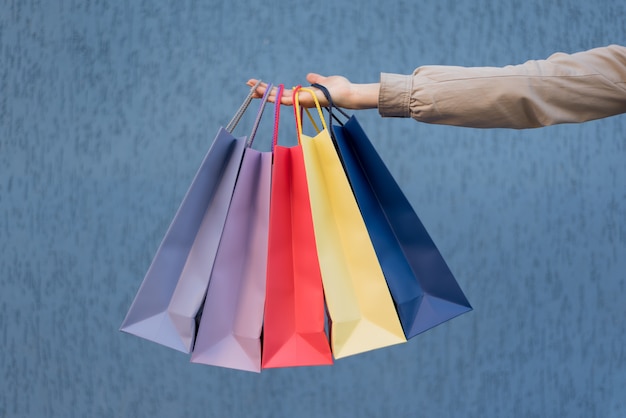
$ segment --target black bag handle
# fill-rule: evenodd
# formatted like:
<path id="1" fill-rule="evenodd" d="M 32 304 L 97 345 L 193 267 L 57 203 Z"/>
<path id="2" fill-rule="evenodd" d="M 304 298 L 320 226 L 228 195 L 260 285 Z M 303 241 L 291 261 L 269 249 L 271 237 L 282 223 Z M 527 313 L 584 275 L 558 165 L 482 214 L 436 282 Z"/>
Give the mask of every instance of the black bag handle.
<path id="1" fill-rule="evenodd" d="M 332 124 L 332 119 L 334 119 L 342 126 L 345 124 L 337 117 L 335 113 L 333 113 L 333 109 L 335 109 L 341 113 L 347 120 L 351 117 L 341 108 L 335 106 L 329 91 L 326 87 L 317 83 L 310 85 L 322 91 L 328 102 L 329 106 L 324 108 L 329 112 L 329 122 L 328 126 L 330 131 L 332 132 L 331 126 Z"/>

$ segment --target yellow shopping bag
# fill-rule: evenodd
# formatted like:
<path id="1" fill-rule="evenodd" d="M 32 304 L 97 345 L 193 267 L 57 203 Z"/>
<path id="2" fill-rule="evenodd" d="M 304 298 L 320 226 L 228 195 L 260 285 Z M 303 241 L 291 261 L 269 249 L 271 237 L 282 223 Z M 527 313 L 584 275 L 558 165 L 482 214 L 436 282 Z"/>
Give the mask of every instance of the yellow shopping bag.
<path id="1" fill-rule="evenodd" d="M 297 129 L 303 149 L 315 234 L 325 296 L 331 323 L 331 347 L 336 359 L 383 347 L 405 342 L 405 337 L 380 265 L 358 206 L 329 133 L 318 101 L 312 89 L 296 87 L 293 94 Z M 314 138 L 302 134 L 302 116 L 299 103 L 299 95 L 303 90 L 314 96 L 323 129 Z"/>

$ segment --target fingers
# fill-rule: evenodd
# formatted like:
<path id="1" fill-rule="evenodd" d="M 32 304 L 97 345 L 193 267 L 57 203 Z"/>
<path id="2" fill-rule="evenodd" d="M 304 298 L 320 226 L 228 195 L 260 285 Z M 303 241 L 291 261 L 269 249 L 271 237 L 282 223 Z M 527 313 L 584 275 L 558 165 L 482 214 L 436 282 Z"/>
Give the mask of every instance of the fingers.
<path id="1" fill-rule="evenodd" d="M 255 98 L 261 98 L 265 92 L 267 88 L 267 83 L 261 82 L 256 89 L 253 96 Z M 253 87 L 258 83 L 258 79 L 250 79 L 246 84 L 251 87 Z"/>
<path id="2" fill-rule="evenodd" d="M 284 89 L 282 96 L 280 98 L 280 102 L 281 104 L 290 106 L 293 105 L 292 94 L 292 89 Z M 268 84 L 264 82 L 261 82 L 255 91 L 253 97 L 256 98 L 262 98 L 267 90 Z M 268 101 L 272 103 L 276 102 L 277 99 L 278 89 L 277 87 L 273 87 L 268 95 Z M 246 84 L 251 87 L 254 87 L 259 80 L 253 79 L 249 79 Z"/>
<path id="3" fill-rule="evenodd" d="M 315 107 L 315 102 L 310 93 L 304 91 L 299 94 L 299 102 L 302 107 Z M 282 105 L 291 106 L 293 105 L 293 89 L 284 89 L 283 93 L 279 100 Z M 268 84 L 264 82 L 261 82 L 256 89 L 253 95 L 254 98 L 262 98 L 267 90 Z M 310 83 L 321 82 L 327 78 L 317 74 L 312 73 L 307 75 L 307 79 Z M 270 92 L 269 92 L 267 100 L 272 103 L 276 102 L 277 98 L 278 88 L 273 86 Z M 321 105 L 325 107 L 326 103 L 325 96 L 315 88 L 316 95 Z M 257 84 L 258 80 L 256 79 L 251 79 L 246 82 L 248 86 L 253 87 Z"/>

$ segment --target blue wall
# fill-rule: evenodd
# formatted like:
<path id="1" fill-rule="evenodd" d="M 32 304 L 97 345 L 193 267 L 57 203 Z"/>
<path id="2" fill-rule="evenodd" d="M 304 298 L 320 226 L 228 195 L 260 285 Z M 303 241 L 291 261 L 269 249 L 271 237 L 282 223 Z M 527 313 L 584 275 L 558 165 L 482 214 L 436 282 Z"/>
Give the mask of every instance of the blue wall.
<path id="1" fill-rule="evenodd" d="M 334 367 L 270 370 L 259 375 L 192 364 L 182 354 L 117 331 L 169 223 L 218 127 L 226 123 L 247 91 L 244 81 L 253 76 L 290 86 L 302 82 L 307 71 L 344 74 L 356 82 L 376 81 L 380 71 L 406 73 L 423 64 L 501 65 L 614 43 L 626 44 L 626 4 L 623 0 L 573 1 L 518 0 L 420 1 L 385 0 L 292 2 L 282 1 L 192 1 L 4 0 L 0 6 L 0 370 L 0 417 L 517 417 L 626 417 L 626 115 L 589 123 L 524 131 L 480 130 L 424 125 L 411 120 L 381 119 L 375 111 L 358 112 L 359 119 L 411 200 L 476 310 L 400 345 L 341 360 Z M 285 112 L 282 133 L 287 142 L 295 136 L 291 115 Z M 268 146 L 269 127 L 261 126 L 259 147 Z"/>

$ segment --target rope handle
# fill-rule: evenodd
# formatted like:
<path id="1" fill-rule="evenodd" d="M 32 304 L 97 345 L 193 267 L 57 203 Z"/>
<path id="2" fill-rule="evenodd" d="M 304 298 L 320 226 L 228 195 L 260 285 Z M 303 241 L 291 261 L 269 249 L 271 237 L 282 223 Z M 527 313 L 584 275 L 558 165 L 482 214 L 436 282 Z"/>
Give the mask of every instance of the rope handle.
<path id="1" fill-rule="evenodd" d="M 302 91 L 309 93 L 313 97 L 323 129 L 328 130 L 321 108 L 319 101 L 315 93 L 315 91 L 309 88 L 304 88 L 300 86 L 295 86 L 293 92 L 293 96 L 294 110 L 296 117 L 296 126 L 298 134 L 298 141 L 300 144 L 302 132 L 302 110 L 300 106 L 299 95 Z M 319 133 L 319 129 L 318 129 L 312 116 L 307 109 L 307 113 L 317 132 Z"/>
<path id="2" fill-rule="evenodd" d="M 333 124 L 332 123 L 332 119 L 334 119 L 342 126 L 345 124 L 333 113 L 333 109 L 335 109 L 341 113 L 346 119 L 350 119 L 350 117 L 344 110 L 339 107 L 335 106 L 329 91 L 326 87 L 320 84 L 314 82 L 311 86 L 316 88 L 320 90 L 324 95 L 329 103 L 329 107 L 325 107 L 329 114 L 329 125 Z"/>
<path id="3" fill-rule="evenodd" d="M 252 130 L 252 131 L 246 143 L 246 147 L 251 147 L 261 120 L 263 112 L 269 96 L 269 94 L 272 88 L 272 83 L 268 84 L 265 92 L 262 98 Z"/>
<path id="4" fill-rule="evenodd" d="M 273 153 L 276 144 L 277 145 L 278 140 L 278 134 L 280 114 L 281 100 L 283 94 L 284 88 L 284 84 L 279 84 L 275 100 L 274 115 L 274 129 L 272 145 L 271 149 Z"/>
<path id="5" fill-rule="evenodd" d="M 250 90 L 250 91 L 237 111 L 226 127 L 225 130 L 231 133 L 235 128 L 241 119 L 243 115 L 249 106 L 253 99 L 253 95 L 255 94 L 256 90 L 261 83 L 260 79 Z"/>

